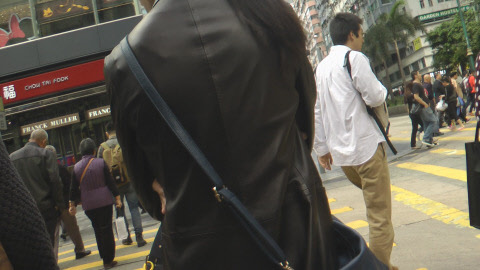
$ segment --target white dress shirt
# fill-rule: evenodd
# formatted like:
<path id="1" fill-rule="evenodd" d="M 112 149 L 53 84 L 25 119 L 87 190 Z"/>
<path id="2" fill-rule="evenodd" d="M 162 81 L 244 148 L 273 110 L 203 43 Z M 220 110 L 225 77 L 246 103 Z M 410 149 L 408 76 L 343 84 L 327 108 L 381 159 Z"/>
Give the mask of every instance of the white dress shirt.
<path id="1" fill-rule="evenodd" d="M 379 143 L 385 140 L 375 121 L 366 111 L 365 104 L 374 107 L 381 105 L 385 101 L 387 94 L 387 90 L 378 80 L 371 69 L 369 60 L 363 53 L 352 50 L 349 56 L 350 60 L 352 79 L 349 75 L 347 69 L 344 65 L 345 55 L 351 48 L 341 45 L 332 46 L 330 54 L 319 64 L 316 70 L 317 98 L 315 108 L 315 136 L 314 149 L 319 157 L 331 152 L 334 166 L 353 166 L 360 165 L 368 161 L 375 153 Z"/>

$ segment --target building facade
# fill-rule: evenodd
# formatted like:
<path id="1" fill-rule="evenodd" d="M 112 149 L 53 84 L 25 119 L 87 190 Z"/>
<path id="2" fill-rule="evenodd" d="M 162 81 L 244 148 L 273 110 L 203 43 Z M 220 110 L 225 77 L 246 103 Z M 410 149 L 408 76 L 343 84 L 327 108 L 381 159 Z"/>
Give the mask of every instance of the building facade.
<path id="1" fill-rule="evenodd" d="M 307 47 L 308 57 L 314 69 L 322 59 L 327 55 L 327 51 L 322 33 L 322 30 L 320 24 L 318 8 L 318 1 L 314 0 L 291 0 L 290 3 L 294 9 L 301 21 L 307 38 Z"/>
<path id="2" fill-rule="evenodd" d="M 110 119 L 110 109 L 104 81 L 103 68 L 103 59 L 136 24 L 141 20 L 144 10 L 137 0 L 2 0 L 0 4 L 0 57 L 2 64 L 0 68 L 0 86 L 6 123 L 6 130 L 1 130 L 2 139 L 10 153 L 26 145 L 32 131 L 38 128 L 47 129 L 50 144 L 56 147 L 58 162 L 71 167 L 80 157 L 78 146 L 82 139 L 90 137 L 98 144 L 106 140 L 104 126 Z"/>

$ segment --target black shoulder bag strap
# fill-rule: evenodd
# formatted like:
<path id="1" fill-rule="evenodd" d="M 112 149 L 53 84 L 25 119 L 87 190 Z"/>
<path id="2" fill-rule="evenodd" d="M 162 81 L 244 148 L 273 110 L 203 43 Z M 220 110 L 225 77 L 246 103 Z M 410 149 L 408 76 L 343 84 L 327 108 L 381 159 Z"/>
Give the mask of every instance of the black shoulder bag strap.
<path id="1" fill-rule="evenodd" d="M 376 114 L 373 109 L 373 108 L 365 104 L 368 114 L 373 117 L 376 123 L 383 135 L 389 147 L 394 154 L 395 156 L 397 153 L 397 151 L 390 140 L 381 122 Z M 345 58 L 344 65 L 347 69 L 351 79 L 353 80 L 351 72 L 351 66 L 349 58 L 349 55 L 351 51 L 350 50 L 346 53 Z"/>
<path id="2" fill-rule="evenodd" d="M 129 67 L 138 82 L 160 114 L 170 128 L 211 181 L 213 185 L 212 189 L 215 197 L 218 202 L 223 202 L 232 211 L 234 215 L 251 236 L 256 243 L 272 262 L 284 269 L 293 270 L 290 266 L 283 251 L 240 201 L 223 183 L 220 177 L 186 130 L 182 125 L 161 96 L 147 76 L 135 56 L 128 42 L 128 36 L 121 41 L 120 46 Z"/>

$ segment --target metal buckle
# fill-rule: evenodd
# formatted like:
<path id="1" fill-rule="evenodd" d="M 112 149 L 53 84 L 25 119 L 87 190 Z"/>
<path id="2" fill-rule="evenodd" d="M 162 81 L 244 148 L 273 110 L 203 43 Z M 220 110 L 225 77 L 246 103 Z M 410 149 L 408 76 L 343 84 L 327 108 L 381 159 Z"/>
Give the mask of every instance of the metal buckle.
<path id="1" fill-rule="evenodd" d="M 222 198 L 220 194 L 218 192 L 216 187 L 212 187 L 214 188 L 212 189 L 214 193 L 214 195 L 218 202 L 222 202 Z"/>
<path id="2" fill-rule="evenodd" d="M 291 266 L 290 268 L 288 261 L 284 261 L 286 262 L 281 262 L 279 263 L 282 268 L 286 270 L 294 270 Z"/>

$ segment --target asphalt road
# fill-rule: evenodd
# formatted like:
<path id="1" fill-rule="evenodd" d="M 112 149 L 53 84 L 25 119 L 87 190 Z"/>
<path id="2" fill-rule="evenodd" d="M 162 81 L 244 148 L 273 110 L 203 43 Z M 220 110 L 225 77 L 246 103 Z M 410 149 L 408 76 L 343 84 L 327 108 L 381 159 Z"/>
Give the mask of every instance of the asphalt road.
<path id="1" fill-rule="evenodd" d="M 480 258 L 480 231 L 469 226 L 464 143 L 473 141 L 475 122 L 468 123 L 465 130 L 458 132 L 451 132 L 444 129 L 445 135 L 440 137 L 440 146 L 430 149 L 410 150 L 411 126 L 409 116 L 391 117 L 391 138 L 399 153 L 395 157 L 388 149 L 392 189 L 393 219 L 395 234 L 395 243 L 392 254 L 392 263 L 402 269 L 479 269 L 478 262 Z M 352 185 L 344 176 L 339 168 L 333 168 L 332 172 L 320 173 L 328 194 L 332 213 L 359 232 L 368 240 L 368 226 L 365 215 L 365 208 L 361 191 Z M 91 223 L 81 210 L 77 217 L 86 248 L 94 251 L 92 255 L 79 260 L 74 259 L 73 245 L 68 238 L 66 242 L 60 239 L 59 258 L 60 269 L 102 269 L 103 265 L 99 257 Z M 160 222 L 150 218 L 147 214 L 143 214 L 144 237 L 150 243 L 140 249 L 136 245 L 124 246 L 117 240 L 116 259 L 120 264 L 113 269 L 141 269 Z"/>

